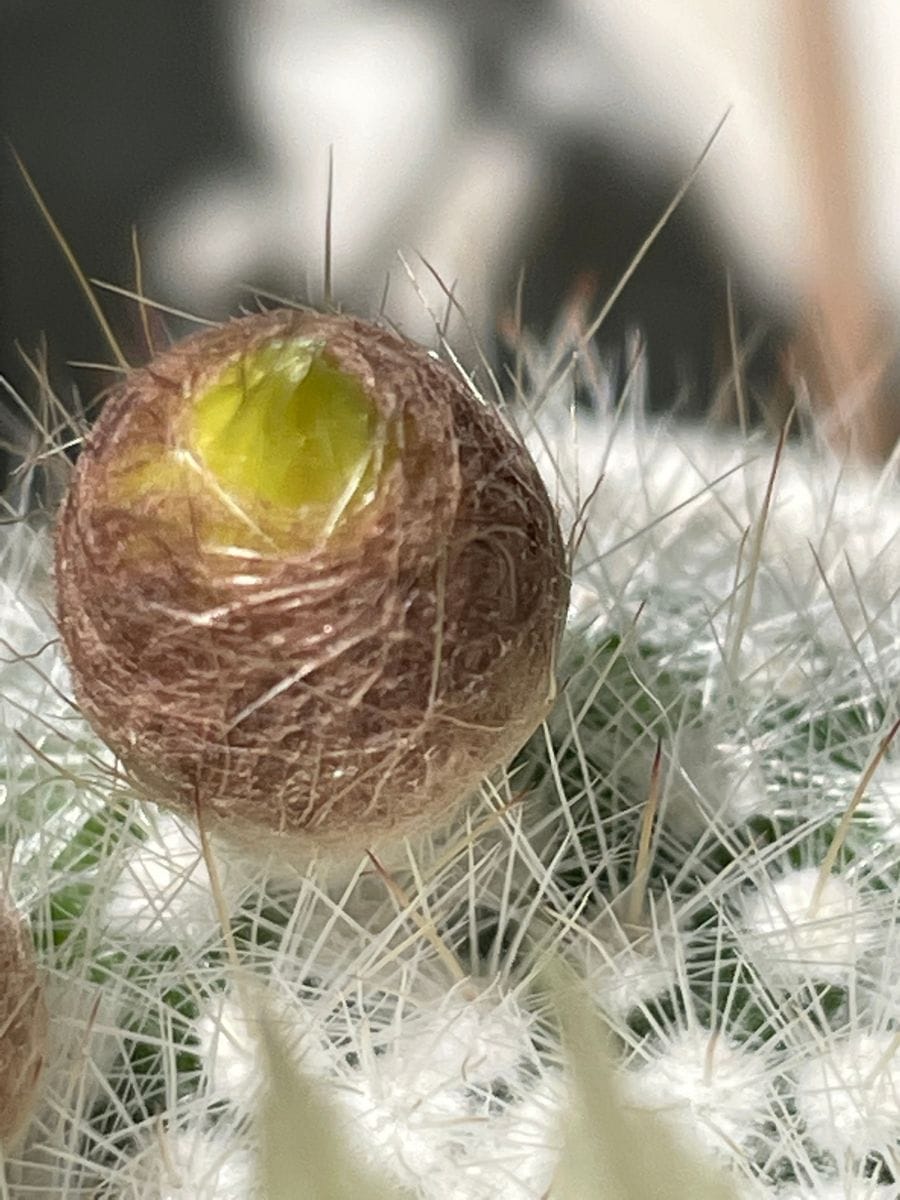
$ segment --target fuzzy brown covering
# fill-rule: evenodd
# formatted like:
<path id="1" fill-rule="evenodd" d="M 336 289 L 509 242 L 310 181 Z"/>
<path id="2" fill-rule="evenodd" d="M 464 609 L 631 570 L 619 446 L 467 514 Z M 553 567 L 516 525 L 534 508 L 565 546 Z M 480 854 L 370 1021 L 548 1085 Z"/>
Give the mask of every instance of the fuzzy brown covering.
<path id="1" fill-rule="evenodd" d="M 434 355 L 371 323 L 299 310 L 275 310 L 202 331 L 132 373 L 112 391 L 83 449 L 58 520 L 56 554 L 59 623 L 80 704 L 90 721 L 152 797 L 241 832 L 280 833 L 314 849 L 359 846 L 436 822 L 517 749 L 542 719 L 554 692 L 553 670 L 569 592 L 565 553 L 554 510 L 529 455 L 497 414 Z M 375 499 L 352 524 L 352 533 L 298 554 L 244 553 L 232 559 L 199 547 L 189 516 L 178 523 L 149 497 L 122 503 L 111 484 L 121 463 L 170 447 L 179 409 L 220 373 L 225 362 L 276 337 L 324 338 L 326 361 L 358 378 L 391 429 L 402 431 L 403 447 L 384 472 Z"/>
<path id="2" fill-rule="evenodd" d="M 22 1132 L 32 1112 L 45 1055 L 48 1019 L 28 928 L 0 890 L 0 1145 L 8 1147 Z"/>

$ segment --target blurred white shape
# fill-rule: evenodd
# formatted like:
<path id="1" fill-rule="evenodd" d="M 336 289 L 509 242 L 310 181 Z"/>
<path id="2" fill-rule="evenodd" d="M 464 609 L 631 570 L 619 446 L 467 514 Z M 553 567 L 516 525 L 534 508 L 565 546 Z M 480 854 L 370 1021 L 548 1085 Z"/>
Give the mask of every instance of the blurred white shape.
<path id="1" fill-rule="evenodd" d="M 377 308 L 388 270 L 401 279 L 396 250 L 421 252 L 450 287 L 457 279 L 476 328 L 491 316 L 500 279 L 514 275 L 523 232 L 549 195 L 548 150 L 563 137 L 620 146 L 640 170 L 676 180 L 686 175 L 724 112 L 731 112 L 695 187 L 747 280 L 779 306 L 796 305 L 803 296 L 813 251 L 801 183 L 809 164 L 793 128 L 783 3 L 767 0 L 557 0 L 512 20 L 495 7 L 451 9 L 419 2 L 250 0 L 228 6 L 234 79 L 261 160 L 253 176 L 201 183 L 162 215 L 156 243 L 157 278 L 171 300 L 205 309 L 220 307 L 237 285 L 268 271 L 317 299 L 321 292 L 329 149 L 334 151 L 333 292 L 366 312 Z M 887 0 L 835 0 L 850 97 L 860 131 L 860 195 L 866 245 L 885 292 L 900 306 L 900 245 L 894 199 L 900 179 L 900 79 L 893 50 L 900 42 L 900 7 Z M 431 321 L 417 300 L 402 289 L 390 309 L 413 335 L 429 336 Z M 467 88 L 476 55 L 492 64 L 491 101 L 478 103 Z"/>
<path id="2" fill-rule="evenodd" d="M 149 239 L 152 261 L 165 286 L 167 295 L 196 310 L 199 315 L 217 310 L 239 280 L 253 280 L 265 252 L 269 223 L 267 187 L 252 175 L 217 175 L 198 180 L 164 206 Z"/>
<path id="3" fill-rule="evenodd" d="M 636 0 L 627 4 L 599 0 L 560 0 L 560 7 L 582 31 L 586 53 L 611 57 L 626 83 L 619 106 L 599 105 L 594 114 L 605 126 L 604 132 L 640 161 L 686 176 L 723 114 L 730 114 L 697 183 L 720 229 L 733 244 L 752 283 L 783 300 L 795 283 L 802 241 L 798 237 L 800 210 L 786 123 L 783 85 L 779 70 L 781 6 L 776 0 Z"/>
<path id="4" fill-rule="evenodd" d="M 897 196 L 900 189 L 900 73 L 897 69 L 897 48 L 900 44 L 900 7 L 891 0 L 842 0 L 838 7 L 844 18 L 843 23 L 848 59 L 847 66 L 859 112 L 858 127 L 861 143 L 859 150 L 862 168 L 861 193 L 868 230 L 869 266 L 893 306 L 900 308 L 900 223 L 897 218 Z"/>
<path id="5" fill-rule="evenodd" d="M 333 201 L 333 288 L 336 296 L 352 295 L 360 306 L 377 307 L 384 279 L 434 183 L 446 167 L 447 149 L 464 105 L 460 52 L 446 20 L 414 6 L 342 1 L 327 5 L 296 4 L 289 0 L 257 0 L 229 8 L 236 84 L 262 158 L 260 175 L 210 183 L 179 199 L 163 217 L 155 248 L 163 283 L 185 303 L 214 309 L 239 282 L 254 283 L 253 274 L 274 265 L 280 279 L 296 279 L 298 295 L 309 277 L 314 297 L 322 294 L 329 154 L 333 152 L 335 177 Z"/>
<path id="6" fill-rule="evenodd" d="M 445 21 L 428 12 L 407 5 L 363 4 L 348 0 L 321 8 L 313 18 L 305 6 L 285 0 L 236 6 L 235 47 L 241 67 L 240 89 L 265 155 L 280 178 L 288 205 L 279 217 L 304 247 L 323 246 L 329 146 L 333 146 L 338 180 L 333 204 L 335 268 L 349 273 L 368 268 L 369 255 L 444 156 L 442 140 L 458 116 L 461 91 L 460 56 Z"/>
<path id="7" fill-rule="evenodd" d="M 524 252 L 521 231 L 540 188 L 541 162 L 531 146 L 513 129 L 479 128 L 457 136 L 455 151 L 438 181 L 433 200 L 424 209 L 410 241 L 413 249 L 420 252 L 437 275 L 437 279 L 414 258 L 409 264 L 417 280 L 415 289 L 405 279 L 399 288 L 392 287 L 388 313 L 409 335 L 433 341 L 432 315 L 443 324 L 449 292 L 459 304 L 470 327 L 479 338 L 491 325 L 497 284 L 518 251 Z M 446 327 L 458 334 L 460 317 L 454 304 Z M 422 306 L 424 297 L 430 313 Z"/>

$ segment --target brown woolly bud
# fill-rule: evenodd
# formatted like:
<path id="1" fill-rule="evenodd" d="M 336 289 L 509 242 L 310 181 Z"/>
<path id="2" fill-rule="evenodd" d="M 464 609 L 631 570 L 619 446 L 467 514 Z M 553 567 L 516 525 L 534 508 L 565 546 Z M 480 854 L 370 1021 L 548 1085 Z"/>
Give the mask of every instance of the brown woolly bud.
<path id="1" fill-rule="evenodd" d="M 0 1146 L 10 1146 L 23 1131 L 32 1112 L 45 1055 L 47 1034 L 47 1014 L 27 926 L 0 890 Z"/>
<path id="2" fill-rule="evenodd" d="M 313 850 L 353 848 L 437 822 L 512 754 L 543 718 L 554 694 L 554 662 L 569 592 L 564 551 L 553 508 L 528 454 L 497 414 L 431 353 L 374 325 L 343 316 L 279 309 L 200 332 L 127 376 L 111 393 L 83 448 L 58 524 L 56 565 L 60 627 L 79 700 L 89 720 L 153 797 L 246 836 L 283 835 Z"/>

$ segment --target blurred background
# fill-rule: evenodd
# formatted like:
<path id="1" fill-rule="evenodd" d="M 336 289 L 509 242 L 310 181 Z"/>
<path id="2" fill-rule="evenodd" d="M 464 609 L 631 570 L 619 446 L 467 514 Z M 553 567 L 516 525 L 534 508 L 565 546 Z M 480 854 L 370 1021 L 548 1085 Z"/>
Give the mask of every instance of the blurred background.
<path id="1" fill-rule="evenodd" d="M 651 406 L 703 413 L 732 364 L 728 295 L 732 300 L 751 398 L 770 396 L 784 373 L 786 349 L 816 294 L 823 236 L 846 241 L 814 225 L 851 205 L 853 283 L 864 278 L 862 307 L 892 329 L 900 301 L 900 241 L 893 203 L 900 170 L 900 82 L 893 63 L 900 40 L 900 6 L 886 0 L 380 0 L 0 0 L 0 127 L 22 158 L 87 274 L 129 289 L 136 285 L 131 227 L 139 232 L 146 294 L 163 303 L 215 318 L 252 303 L 255 290 L 316 302 L 322 300 L 329 154 L 333 154 L 332 290 L 335 301 L 369 316 L 381 305 L 406 333 L 433 342 L 433 322 L 397 256 L 402 251 L 435 313 L 447 303 L 426 262 L 460 301 L 493 362 L 502 354 L 495 329 L 513 311 L 520 279 L 524 324 L 543 337 L 576 296 L 598 310 L 693 167 L 723 114 L 729 115 L 691 190 L 635 272 L 598 336 L 616 375 L 628 331 L 639 330 L 646 350 Z M 53 382 L 62 397 L 94 392 L 110 377 L 67 363 L 111 357 L 7 150 L 0 150 L 0 372 L 27 403 L 37 385 L 18 351 L 46 346 Z M 822 102 L 808 125 L 796 95 L 824 74 L 834 85 L 824 141 L 838 154 L 838 178 L 817 162 Z M 114 296 L 103 301 L 130 362 L 147 358 L 138 305 Z M 793 28 L 785 15 L 803 13 L 815 23 L 825 14 L 839 69 L 824 70 L 815 25 Z M 840 292 L 848 269 L 838 262 L 829 279 Z M 465 343 L 463 323 L 455 317 L 449 337 Z M 175 334 L 188 325 L 166 317 Z M 810 178 L 820 190 L 809 204 Z"/>

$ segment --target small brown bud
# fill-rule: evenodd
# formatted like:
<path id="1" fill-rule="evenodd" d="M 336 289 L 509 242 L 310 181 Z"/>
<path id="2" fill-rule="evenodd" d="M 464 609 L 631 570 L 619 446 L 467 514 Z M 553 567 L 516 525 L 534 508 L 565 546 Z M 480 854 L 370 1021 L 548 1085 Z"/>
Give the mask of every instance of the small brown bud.
<path id="1" fill-rule="evenodd" d="M 200 332 L 132 373 L 113 389 L 83 448 L 58 524 L 56 569 L 60 626 L 79 701 L 91 722 L 151 796 L 252 840 L 268 833 L 312 849 L 352 849 L 436 823 L 521 745 L 548 710 L 569 588 L 564 549 L 552 504 L 528 454 L 500 417 L 433 354 L 375 325 L 344 316 L 279 309 Z"/>

